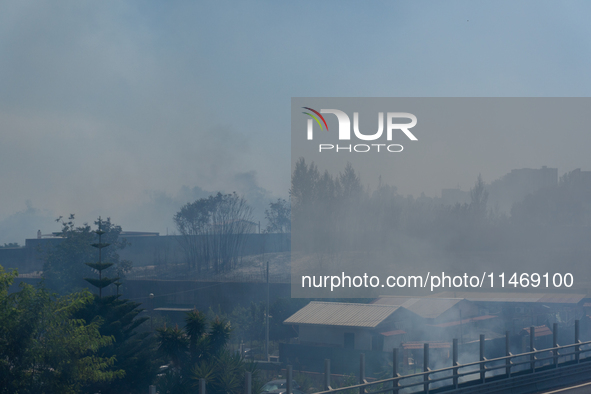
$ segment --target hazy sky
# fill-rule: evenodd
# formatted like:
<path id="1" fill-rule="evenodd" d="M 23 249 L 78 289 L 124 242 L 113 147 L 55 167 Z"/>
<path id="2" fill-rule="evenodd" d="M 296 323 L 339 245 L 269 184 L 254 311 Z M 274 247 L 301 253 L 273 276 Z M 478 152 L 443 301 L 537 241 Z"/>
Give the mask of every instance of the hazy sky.
<path id="1" fill-rule="evenodd" d="M 591 89 L 591 27 L 588 22 L 591 6 L 588 2 L 498 1 L 395 2 L 391 1 L 354 2 L 346 1 L 299 2 L 151 1 L 52 2 L 0 0 L 0 242 L 23 242 L 21 233 L 10 231 L 25 217 L 42 218 L 33 223 L 45 232 L 59 230 L 48 219 L 75 212 L 81 222 L 108 215 L 127 230 L 166 231 L 170 215 L 179 205 L 217 190 L 233 191 L 266 198 L 287 197 L 290 181 L 290 97 L 425 96 L 588 96 Z M 396 184 L 402 194 L 461 185 L 466 191 L 475 179 L 451 174 L 438 185 Z M 574 168 L 561 168 L 561 162 L 547 162 L 561 173 L 578 167 L 591 170 L 590 157 L 581 157 Z M 480 170 L 492 181 L 506 172 L 504 167 L 492 164 Z M 521 167 L 540 167 L 524 154 Z"/>

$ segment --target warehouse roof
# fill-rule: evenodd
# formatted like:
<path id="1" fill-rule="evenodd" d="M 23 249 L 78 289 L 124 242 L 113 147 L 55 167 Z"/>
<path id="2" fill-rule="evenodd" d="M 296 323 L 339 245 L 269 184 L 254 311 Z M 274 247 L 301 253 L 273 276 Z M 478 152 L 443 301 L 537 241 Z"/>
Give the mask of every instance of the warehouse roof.
<path id="1" fill-rule="evenodd" d="M 559 293 L 538 293 L 498 292 L 443 292 L 430 297 L 439 298 L 447 298 L 454 297 L 464 298 L 467 300 L 475 302 L 507 302 L 530 303 L 550 303 L 573 304 L 577 304 L 587 297 L 585 294 Z"/>
<path id="2" fill-rule="evenodd" d="M 428 298 L 412 297 L 390 296 L 383 296 L 371 302 L 374 305 L 399 305 L 424 318 L 436 318 L 460 302 L 463 298 Z"/>
<path id="3" fill-rule="evenodd" d="M 384 321 L 399 309 L 404 309 L 399 306 L 352 303 L 322 302 L 313 301 L 290 317 L 284 321 L 284 324 L 297 324 L 320 325 L 360 327 L 374 328 Z"/>

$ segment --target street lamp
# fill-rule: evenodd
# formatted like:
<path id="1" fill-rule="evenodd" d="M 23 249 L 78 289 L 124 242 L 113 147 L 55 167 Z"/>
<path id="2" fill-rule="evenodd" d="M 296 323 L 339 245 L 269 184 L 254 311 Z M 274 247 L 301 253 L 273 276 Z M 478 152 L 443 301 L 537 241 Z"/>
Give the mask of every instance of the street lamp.
<path id="1" fill-rule="evenodd" d="M 154 295 L 155 294 L 151 293 L 149 295 L 151 307 L 150 316 L 150 320 L 151 332 L 153 329 L 153 308 L 153 301 Z"/>

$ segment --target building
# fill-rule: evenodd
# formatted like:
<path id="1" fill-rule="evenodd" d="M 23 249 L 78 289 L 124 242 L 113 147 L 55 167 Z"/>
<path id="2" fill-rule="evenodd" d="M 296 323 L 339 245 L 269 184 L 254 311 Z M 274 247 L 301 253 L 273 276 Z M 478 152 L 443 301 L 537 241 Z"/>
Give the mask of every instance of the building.
<path id="1" fill-rule="evenodd" d="M 283 322 L 287 325 L 292 325 L 299 333 L 298 343 L 280 343 L 280 362 L 293 364 L 294 368 L 321 372 L 325 358 L 331 360 L 331 372 L 336 373 L 348 374 L 358 372 L 360 353 L 364 354 L 368 376 L 383 370 L 383 365 L 391 360 L 392 349 L 399 347 L 402 342 L 412 340 L 417 327 L 424 325 L 424 319 L 400 306 L 353 303 L 323 302 L 311 302 Z"/>
<path id="2" fill-rule="evenodd" d="M 498 316 L 504 325 L 498 329 L 509 331 L 513 334 L 518 334 L 522 327 L 546 325 L 550 326 L 554 323 L 574 324 L 574 320 L 584 318 L 586 314 L 584 306 L 587 296 L 583 294 L 563 293 L 533 293 L 501 292 L 442 292 L 431 296 L 431 298 L 442 298 L 459 297 L 469 301 L 478 307 L 478 316 L 493 315 Z"/>
<path id="3" fill-rule="evenodd" d="M 405 334 L 413 332 L 424 321 L 417 315 L 400 306 L 394 305 L 326 302 L 319 302 L 313 301 L 284 321 L 284 324 L 297 326 L 299 330 L 299 341 L 300 345 L 339 347 L 347 349 L 383 351 L 389 351 L 407 338 Z"/>
<path id="4" fill-rule="evenodd" d="M 376 305 L 399 305 L 420 316 L 425 319 L 425 323 L 432 325 L 460 320 L 464 318 L 468 318 L 478 316 L 478 307 L 473 303 L 462 298 L 445 298 L 441 297 L 436 299 L 423 297 L 384 296 L 383 296 L 371 302 Z"/>
<path id="5" fill-rule="evenodd" d="M 371 302 L 375 304 L 386 305 L 399 305 L 418 315 L 423 318 L 425 323 L 415 329 L 414 337 L 424 341 L 441 341 L 450 342 L 455 338 L 466 340 L 478 338 L 478 333 L 482 331 L 485 326 L 490 326 L 498 316 L 492 315 L 479 316 L 479 307 L 472 302 L 462 298 L 436 298 L 389 296 L 383 296 Z M 410 344 L 405 342 L 405 346 Z"/>

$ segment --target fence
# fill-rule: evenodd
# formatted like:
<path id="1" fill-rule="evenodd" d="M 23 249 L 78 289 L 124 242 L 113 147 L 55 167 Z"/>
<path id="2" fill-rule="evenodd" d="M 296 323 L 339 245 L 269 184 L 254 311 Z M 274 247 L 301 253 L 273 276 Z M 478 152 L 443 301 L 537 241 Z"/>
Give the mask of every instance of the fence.
<path id="1" fill-rule="evenodd" d="M 535 327 L 530 327 L 530 352 L 513 355 L 509 351 L 509 331 L 506 332 L 506 356 L 490 359 L 484 358 L 484 335 L 480 335 L 480 361 L 464 364 L 458 364 L 458 339 L 453 339 L 453 366 L 432 371 L 429 367 L 429 344 L 424 344 L 424 372 L 402 376 L 398 372 L 398 349 L 393 349 L 393 377 L 369 383 L 365 378 L 365 362 L 363 354 L 360 358 L 360 384 L 352 386 L 334 389 L 330 385 L 330 360 L 325 360 L 325 386 L 323 391 L 316 394 L 334 394 L 354 390 L 362 394 L 371 394 L 411 392 L 413 388 L 422 387 L 422 392 L 427 393 L 433 390 L 442 391 L 458 389 L 461 385 L 482 384 L 495 379 L 511 378 L 514 374 L 533 373 L 542 369 L 557 368 L 561 366 L 578 364 L 582 361 L 591 361 L 591 357 L 581 357 L 584 353 L 591 352 L 591 341 L 583 342 L 579 340 L 580 332 L 578 319 L 575 323 L 575 340 L 573 344 L 562 346 L 557 345 L 558 331 L 558 325 L 554 322 L 553 331 L 553 348 L 538 350 L 534 349 Z"/>
<path id="2" fill-rule="evenodd" d="M 459 364 L 458 339 L 453 339 L 453 366 L 434 370 L 429 369 L 429 344 L 424 344 L 423 357 L 424 372 L 402 376 L 398 373 L 399 349 L 393 349 L 392 378 L 367 382 L 365 370 L 365 354 L 359 354 L 359 384 L 340 388 L 331 388 L 330 359 L 324 359 L 324 390 L 315 394 L 359 393 L 366 394 L 424 392 L 422 393 L 453 391 L 465 387 L 473 386 L 478 390 L 479 385 L 495 381 L 502 381 L 515 376 L 527 376 L 542 371 L 549 374 L 560 367 L 573 366 L 573 368 L 583 362 L 590 362 L 586 365 L 591 365 L 591 356 L 582 356 L 586 353 L 591 353 L 591 341 L 580 342 L 580 320 L 575 320 L 575 339 L 573 344 L 561 346 L 557 344 L 558 334 L 558 324 L 553 324 L 553 347 L 539 350 L 534 349 L 535 327 L 530 327 L 530 353 L 511 354 L 509 350 L 509 331 L 505 336 L 505 356 L 491 359 L 485 359 L 485 335 L 480 335 L 480 361 L 463 364 Z M 292 385 L 292 365 L 286 367 L 286 390 L 284 394 L 293 394 Z M 246 372 L 244 382 L 244 394 L 252 394 L 252 375 Z M 206 381 L 202 378 L 199 383 L 199 394 L 206 394 Z M 588 369 L 583 377 L 588 378 Z"/>

